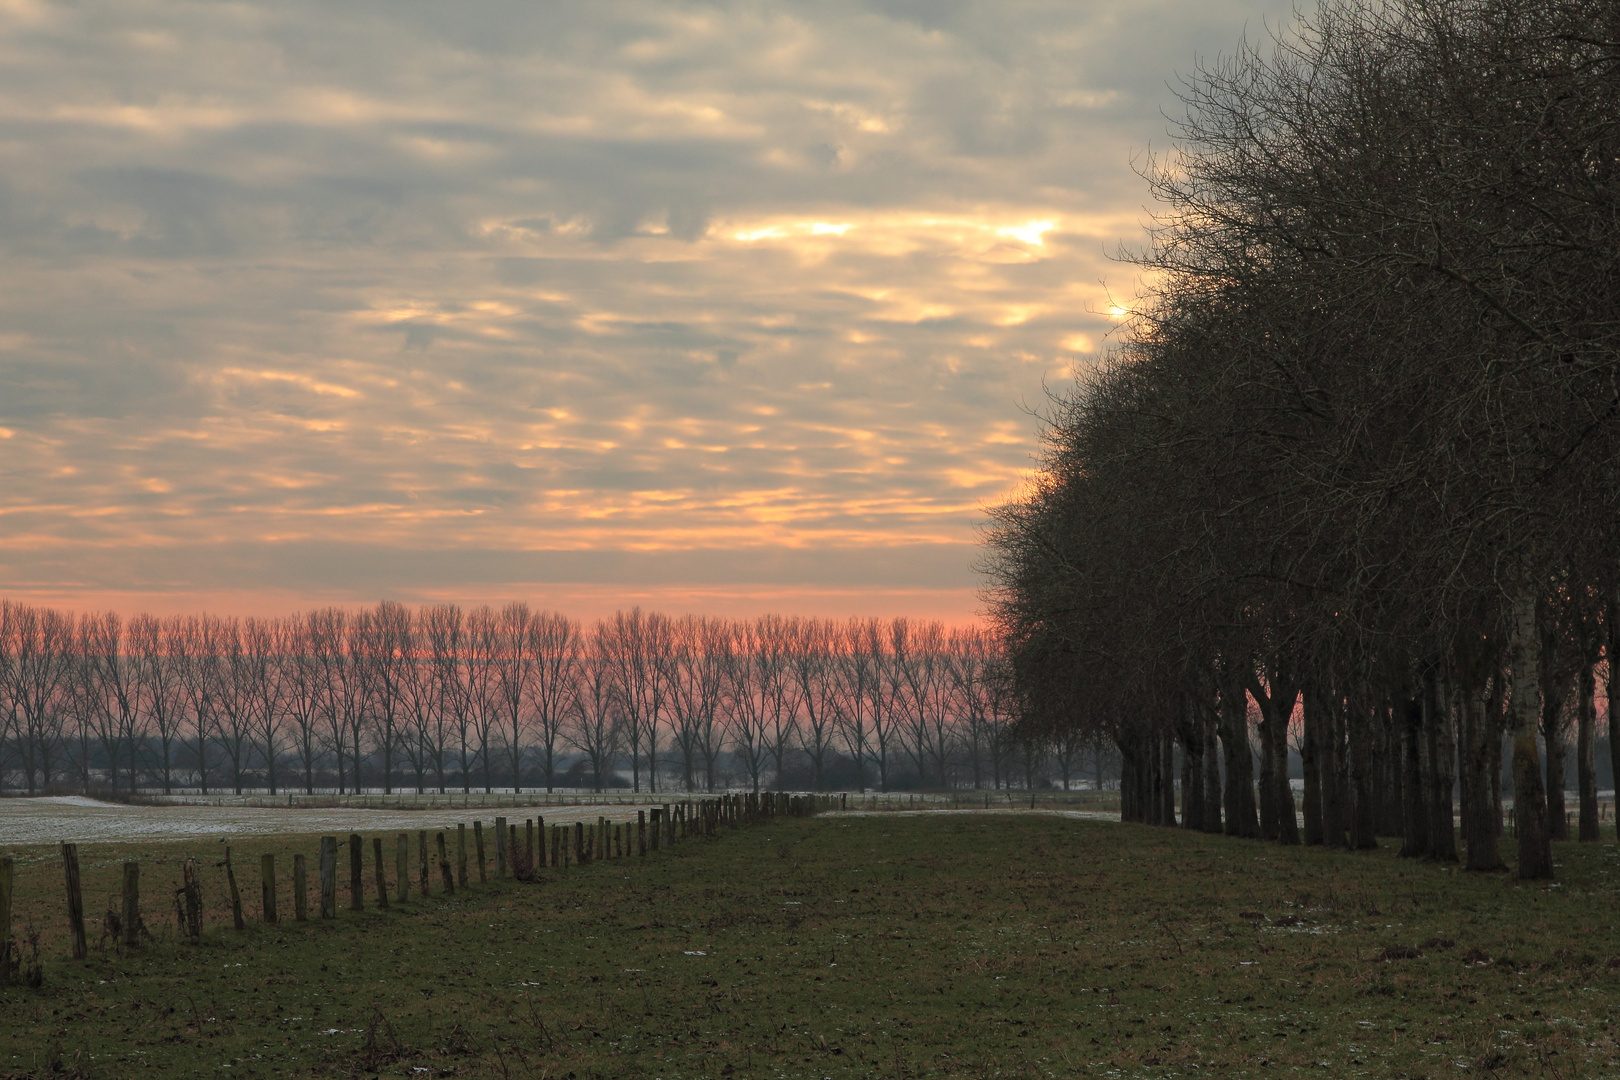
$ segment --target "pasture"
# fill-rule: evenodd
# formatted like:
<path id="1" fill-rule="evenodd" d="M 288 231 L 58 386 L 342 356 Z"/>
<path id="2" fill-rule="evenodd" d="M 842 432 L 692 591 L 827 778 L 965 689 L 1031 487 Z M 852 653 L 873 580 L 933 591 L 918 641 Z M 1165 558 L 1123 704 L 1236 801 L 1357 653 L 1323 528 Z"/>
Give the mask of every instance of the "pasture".
<path id="1" fill-rule="evenodd" d="M 1620 855 L 1614 845 L 1558 845 L 1559 882 L 1527 884 L 1396 859 L 1391 849 L 1361 854 L 1295 849 L 1036 812 L 841 815 L 777 820 L 683 841 L 671 851 L 541 872 L 539 883 L 493 882 L 447 895 L 413 896 L 404 904 L 302 923 L 257 924 L 259 855 L 315 857 L 318 836 L 245 836 L 234 857 L 249 926 L 231 929 L 216 837 L 81 845 L 92 952 L 84 962 L 67 959 L 60 856 L 52 846 L 17 848 L 17 929 L 38 929 L 45 984 L 0 990 L 0 1076 L 629 1077 L 1398 1076 L 1614 1076 L 1620 983 Z M 96 931 L 125 858 L 140 859 L 148 943 L 126 951 Z M 181 943 L 171 895 L 186 856 L 202 864 L 207 926 L 200 946 Z"/>

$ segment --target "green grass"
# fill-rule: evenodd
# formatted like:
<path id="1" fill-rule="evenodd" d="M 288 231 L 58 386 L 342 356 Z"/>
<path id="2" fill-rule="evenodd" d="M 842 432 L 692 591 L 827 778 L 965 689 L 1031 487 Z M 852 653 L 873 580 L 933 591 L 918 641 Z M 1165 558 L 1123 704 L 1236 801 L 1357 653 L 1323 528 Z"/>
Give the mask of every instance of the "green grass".
<path id="1" fill-rule="evenodd" d="M 1615 1039 L 1620 981 L 1620 858 L 1614 845 L 1558 845 L 1560 883 L 1551 887 L 1402 861 L 1391 854 L 1289 850 L 1168 830 L 1025 815 L 939 815 L 785 820 L 683 845 L 656 857 L 594 864 L 533 885 L 504 884 L 326 921 L 233 931 L 222 918 L 220 871 L 207 868 L 210 925 L 201 948 L 176 943 L 168 895 L 187 844 L 83 848 L 89 910 L 100 911 L 121 857 L 140 856 L 154 944 L 126 956 L 113 947 L 73 963 L 58 932 L 46 940 L 45 987 L 0 991 L 0 1075 L 171 1076 L 616 1077 L 1279 1076 L 1620 1076 Z M 59 909 L 60 869 L 54 854 L 29 849 L 18 885 L 30 919 Z M 239 872 L 249 918 L 257 908 L 257 843 L 243 846 Z M 296 848 L 314 859 L 314 838 L 275 841 L 283 866 Z M 1416 949 L 1422 957 L 1381 960 L 1388 949 Z"/>

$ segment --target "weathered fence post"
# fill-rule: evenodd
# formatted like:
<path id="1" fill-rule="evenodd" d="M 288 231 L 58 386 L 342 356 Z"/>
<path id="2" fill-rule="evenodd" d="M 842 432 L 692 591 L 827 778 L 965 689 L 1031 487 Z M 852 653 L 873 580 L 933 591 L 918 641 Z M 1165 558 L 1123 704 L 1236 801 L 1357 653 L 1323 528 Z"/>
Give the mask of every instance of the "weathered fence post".
<path id="1" fill-rule="evenodd" d="M 327 836 L 321 839 L 320 870 L 321 919 L 335 919 L 336 907 L 336 881 L 337 837 Z"/>
<path id="2" fill-rule="evenodd" d="M 550 830 L 550 854 L 549 863 L 553 868 L 561 869 L 566 861 L 561 840 L 561 826 L 553 826 Z"/>
<path id="3" fill-rule="evenodd" d="M 396 894 L 397 902 L 404 904 L 408 898 L 409 892 L 409 838 L 407 833 L 399 832 L 396 838 Z"/>
<path id="4" fill-rule="evenodd" d="M 638 854 L 644 857 L 647 853 L 647 824 L 645 810 L 637 810 L 637 826 L 636 826 Z"/>
<path id="5" fill-rule="evenodd" d="M 183 865 L 183 890 L 185 905 L 185 915 L 187 935 L 192 944 L 200 943 L 202 907 L 200 883 L 197 876 L 194 860 L 188 858 Z"/>
<path id="6" fill-rule="evenodd" d="M 444 888 L 445 895 L 455 895 L 455 883 L 451 865 L 449 860 L 445 835 L 442 831 L 436 834 L 436 845 Z"/>
<path id="7" fill-rule="evenodd" d="M 139 883 L 140 867 L 138 862 L 126 861 L 123 866 L 122 913 L 122 944 L 127 948 L 134 948 L 138 943 L 138 932 L 142 924 L 139 902 Z M 10 938 L 8 933 L 0 939 L 0 947 L 5 947 Z"/>
<path id="8" fill-rule="evenodd" d="M 241 931 L 245 929 L 245 925 L 239 891 L 234 872 L 231 849 L 228 845 L 225 850 L 225 857 L 224 864 L 227 875 L 228 889 L 232 907 L 233 923 L 236 930 Z"/>
<path id="9" fill-rule="evenodd" d="M 652 851 L 660 851 L 663 830 L 661 817 L 662 811 L 658 808 L 653 808 L 650 812 L 650 847 Z"/>
<path id="10" fill-rule="evenodd" d="M 363 911 L 363 895 L 364 891 L 363 874 L 363 858 L 362 839 L 358 833 L 351 833 L 348 840 L 350 872 L 350 910 Z"/>
<path id="11" fill-rule="evenodd" d="M 261 903 L 263 924 L 272 925 L 278 922 L 277 914 L 274 854 L 261 854 Z"/>
<path id="12" fill-rule="evenodd" d="M 293 868 L 294 908 L 296 922 L 302 922 L 307 921 L 307 876 L 305 856 L 300 853 L 294 855 Z"/>
<path id="13" fill-rule="evenodd" d="M 495 818 L 495 845 L 496 869 L 497 877 L 503 879 L 507 876 L 508 870 L 507 845 L 508 841 L 507 832 L 507 819 L 503 816 Z"/>
<path id="14" fill-rule="evenodd" d="M 534 822 L 532 818 L 525 820 L 525 851 L 527 868 L 532 869 L 534 865 Z"/>
<path id="15" fill-rule="evenodd" d="M 575 865 L 583 865 L 585 861 L 583 823 L 575 822 L 573 829 L 573 852 Z"/>
<path id="16" fill-rule="evenodd" d="M 536 861 L 534 863 L 534 868 L 539 869 L 547 866 L 549 862 L 547 852 L 547 835 L 544 816 L 537 816 L 535 820 L 535 831 L 537 843 Z"/>
<path id="17" fill-rule="evenodd" d="M 380 837 L 373 837 L 374 870 L 374 881 L 377 899 L 377 909 L 382 910 L 389 910 L 389 903 L 386 876 L 383 839 Z"/>
<path id="18" fill-rule="evenodd" d="M 0 857 L 0 950 L 4 950 L 0 955 L 0 987 L 7 986 L 12 965 L 11 946 L 12 907 L 14 884 L 14 860 L 10 857 Z"/>
<path id="19" fill-rule="evenodd" d="M 419 890 L 423 898 L 427 898 L 430 894 L 430 879 L 428 841 L 428 834 L 426 830 L 419 830 L 418 838 L 419 866 L 418 876 Z"/>
<path id="20" fill-rule="evenodd" d="M 466 839 L 466 827 L 464 823 L 457 823 L 457 883 L 465 889 L 469 884 L 468 867 L 468 859 Z"/>
<path id="21" fill-rule="evenodd" d="M 486 853 L 481 820 L 474 820 L 474 836 L 480 884 L 487 883 L 486 864 Z"/>

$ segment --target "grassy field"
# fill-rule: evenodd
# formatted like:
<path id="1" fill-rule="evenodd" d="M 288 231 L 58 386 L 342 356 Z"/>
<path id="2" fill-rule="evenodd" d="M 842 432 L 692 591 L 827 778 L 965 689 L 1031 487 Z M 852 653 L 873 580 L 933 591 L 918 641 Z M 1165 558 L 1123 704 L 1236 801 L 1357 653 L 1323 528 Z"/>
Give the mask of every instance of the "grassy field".
<path id="1" fill-rule="evenodd" d="M 1558 847 L 1560 883 L 1527 885 L 1374 854 L 1288 850 L 1161 829 L 1009 813 L 855 816 L 773 821 L 648 858 L 593 864 L 532 885 L 500 884 L 322 922 L 229 929 L 216 844 L 84 847 L 87 911 L 103 911 L 121 858 L 140 857 L 152 944 L 125 955 L 115 945 L 72 963 L 60 928 L 60 867 L 54 851 L 19 851 L 19 920 L 43 927 L 44 987 L 0 991 L 0 1076 L 906 1077 L 1283 1075 L 1407 1077 L 1620 1075 L 1615 1025 L 1620 1019 L 1620 858 L 1614 845 Z M 170 892 L 186 853 L 205 859 L 209 925 L 202 947 L 177 944 Z M 236 856 L 246 910 L 257 913 L 257 855 L 317 852 L 314 837 L 253 842 Z"/>

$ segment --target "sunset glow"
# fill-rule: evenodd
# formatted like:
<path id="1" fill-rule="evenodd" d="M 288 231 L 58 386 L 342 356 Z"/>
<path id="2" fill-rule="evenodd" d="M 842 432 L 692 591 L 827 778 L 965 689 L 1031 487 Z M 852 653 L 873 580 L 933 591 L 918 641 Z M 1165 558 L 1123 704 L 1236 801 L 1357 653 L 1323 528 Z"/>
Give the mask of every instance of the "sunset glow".
<path id="1" fill-rule="evenodd" d="M 978 525 L 1031 465 L 1044 389 L 1103 352 L 1139 281 L 1111 252 L 1143 240 L 1143 194 L 1132 156 L 1164 138 L 1165 80 L 1266 7 L 1100 4 L 1052 12 L 1019 5 L 872 6 L 814 10 L 770 3 L 747 18 L 701 7 L 623 3 L 460 12 L 453 20 L 406 8 L 191 7 L 162 2 L 138 7 L 0 7 L 0 123 L 8 126 L 0 214 L 5 289 L 0 292 L 0 593 L 64 606 L 259 611 L 390 598 L 522 599 L 585 613 L 631 603 L 717 611 L 912 612 L 963 621 L 976 611 Z"/>

